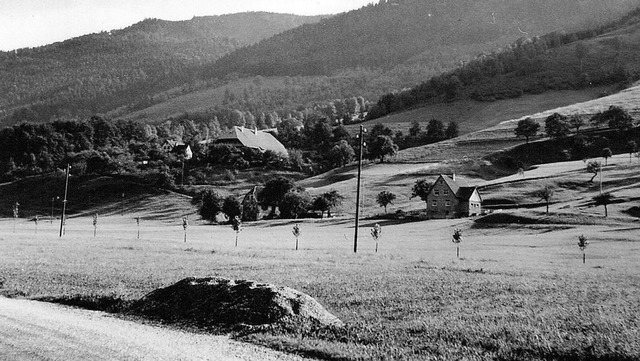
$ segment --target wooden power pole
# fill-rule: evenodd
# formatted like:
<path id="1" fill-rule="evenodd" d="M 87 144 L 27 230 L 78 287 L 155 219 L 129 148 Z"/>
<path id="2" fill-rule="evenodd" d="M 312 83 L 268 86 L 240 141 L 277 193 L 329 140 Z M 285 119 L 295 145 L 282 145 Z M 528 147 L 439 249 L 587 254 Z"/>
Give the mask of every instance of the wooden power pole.
<path id="1" fill-rule="evenodd" d="M 360 124 L 359 137 L 359 145 L 358 172 L 357 180 L 356 201 L 355 225 L 354 244 L 354 253 L 357 253 L 358 229 L 359 225 L 360 196 L 361 180 L 362 160 L 363 152 L 363 148 L 365 144 L 364 139 L 365 128 Z"/>
<path id="2" fill-rule="evenodd" d="M 60 236 L 61 238 L 63 234 L 63 229 L 65 225 L 65 217 L 67 200 L 68 190 L 68 185 L 70 169 L 70 165 L 68 164 L 66 169 L 65 186 L 65 187 L 62 212 L 59 237 Z"/>

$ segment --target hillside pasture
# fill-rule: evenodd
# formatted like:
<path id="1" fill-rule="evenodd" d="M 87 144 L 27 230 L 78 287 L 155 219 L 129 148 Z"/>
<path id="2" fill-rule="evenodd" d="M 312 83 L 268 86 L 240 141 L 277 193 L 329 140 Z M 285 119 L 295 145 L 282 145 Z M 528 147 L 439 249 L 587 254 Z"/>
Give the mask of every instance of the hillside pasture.
<path id="1" fill-rule="evenodd" d="M 356 360 L 377 359 L 510 360 L 523 359 L 607 359 L 630 360 L 640 358 L 640 306 L 637 301 L 640 265 L 637 225 L 612 226 L 544 225 L 505 225 L 490 227 L 475 224 L 472 220 L 442 220 L 383 225 L 379 251 L 374 253 L 374 243 L 368 232 L 374 221 L 362 221 L 358 252 L 353 254 L 353 221 L 343 219 L 301 221 L 300 250 L 295 252 L 291 221 L 264 221 L 246 225 L 235 248 L 232 227 L 200 224 L 188 227 L 186 243 L 179 220 L 171 224 L 154 221 L 142 221 L 139 240 L 134 219 L 117 215 L 101 218 L 95 238 L 90 217 L 69 218 L 66 235 L 59 239 L 56 225 L 41 224 L 37 234 L 31 221 L 19 220 L 14 234 L 11 219 L 0 220 L 0 295 L 33 298 L 136 299 L 159 287 L 165 287 L 185 277 L 223 276 L 291 286 L 312 296 L 347 324 L 345 329 L 260 332 L 235 337 L 283 350 L 324 359 Z M 585 265 L 576 243 L 579 234 L 585 234 L 590 242 Z M 462 228 L 461 259 L 457 259 L 451 235 L 454 228 Z"/>
<path id="2" fill-rule="evenodd" d="M 551 91 L 539 94 L 527 94 L 516 98 L 482 102 L 470 100 L 456 101 L 448 103 L 428 104 L 418 108 L 372 120 L 364 123 L 365 127 L 371 128 L 375 123 L 381 123 L 395 131 L 402 131 L 406 136 L 412 122 L 416 121 L 420 123 L 424 130 L 431 119 L 436 119 L 446 124 L 450 122 L 458 123 L 461 134 L 465 134 L 480 131 L 496 125 L 501 122 L 519 118 L 547 110 L 595 99 L 604 92 L 611 89 L 608 87 L 595 87 L 579 90 L 573 90 Z M 348 128 L 355 134 L 357 126 L 349 124 Z"/>

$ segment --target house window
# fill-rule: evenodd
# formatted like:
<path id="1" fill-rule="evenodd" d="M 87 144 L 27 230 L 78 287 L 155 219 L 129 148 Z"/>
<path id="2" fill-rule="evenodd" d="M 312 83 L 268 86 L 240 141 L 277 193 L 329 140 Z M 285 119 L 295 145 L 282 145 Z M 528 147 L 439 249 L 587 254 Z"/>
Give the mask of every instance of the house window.
<path id="1" fill-rule="evenodd" d="M 439 190 L 437 189 L 434 190 L 434 195 L 437 196 L 439 196 Z"/>
<path id="2" fill-rule="evenodd" d="M 446 208 L 447 207 L 450 207 L 451 205 L 451 203 L 448 199 L 445 203 Z"/>
<path id="3" fill-rule="evenodd" d="M 433 201 L 432 204 L 433 207 L 437 207 L 437 201 Z"/>
<path id="4" fill-rule="evenodd" d="M 443 195 L 449 195 L 449 193 L 448 189 L 444 189 L 446 190 L 443 190 Z"/>

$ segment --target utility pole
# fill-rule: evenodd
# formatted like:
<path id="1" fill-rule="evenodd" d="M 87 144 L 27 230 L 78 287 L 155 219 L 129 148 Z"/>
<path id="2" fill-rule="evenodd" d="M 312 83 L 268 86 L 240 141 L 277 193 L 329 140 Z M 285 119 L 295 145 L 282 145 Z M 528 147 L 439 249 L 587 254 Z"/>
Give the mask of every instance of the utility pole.
<path id="1" fill-rule="evenodd" d="M 51 215 L 50 222 L 52 225 L 53 221 L 53 213 L 54 203 L 55 197 L 52 197 L 51 200 Z"/>
<path id="2" fill-rule="evenodd" d="M 600 163 L 600 178 L 599 176 L 600 183 L 599 181 L 600 185 L 600 195 L 602 195 L 603 191 L 602 179 L 603 167 L 602 163 Z"/>
<path id="3" fill-rule="evenodd" d="M 184 176 L 185 162 L 183 157 L 181 167 L 181 186 L 185 185 L 184 184 Z"/>
<path id="4" fill-rule="evenodd" d="M 59 237 L 62 237 L 63 233 L 63 229 L 65 224 L 66 219 L 65 218 L 67 200 L 68 190 L 68 185 L 70 169 L 70 165 L 68 163 L 66 170 L 65 188 L 64 195 L 62 213 L 61 220 Z"/>
<path id="5" fill-rule="evenodd" d="M 359 221 L 360 199 L 360 193 L 362 162 L 363 148 L 365 144 L 364 139 L 364 132 L 366 131 L 362 125 L 360 125 L 359 136 L 359 145 L 358 172 L 357 180 L 356 201 L 355 225 L 354 244 L 354 253 L 357 253 L 357 247 L 358 233 Z"/>

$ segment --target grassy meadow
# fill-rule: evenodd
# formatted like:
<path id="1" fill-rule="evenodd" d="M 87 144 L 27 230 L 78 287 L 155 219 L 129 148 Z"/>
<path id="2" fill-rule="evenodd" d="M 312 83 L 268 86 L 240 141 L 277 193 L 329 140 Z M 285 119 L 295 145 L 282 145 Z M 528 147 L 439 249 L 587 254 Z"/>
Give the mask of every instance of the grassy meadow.
<path id="1" fill-rule="evenodd" d="M 564 225 L 477 225 L 471 220 L 437 220 L 407 223 L 383 222 L 378 254 L 369 232 L 375 221 L 362 220 L 357 254 L 353 253 L 353 223 L 345 219 L 301 221 L 300 251 L 294 251 L 293 223 L 286 221 L 262 221 L 246 226 L 239 236 L 239 246 L 234 248 L 235 234 L 230 227 L 195 223 L 187 229 L 187 243 L 180 222 L 142 221 L 138 240 L 136 222 L 125 214 L 99 218 L 97 234 L 94 238 L 91 217 L 70 218 L 64 238 L 58 238 L 58 224 L 40 221 L 37 234 L 34 223 L 19 219 L 14 226 L 13 219 L 0 219 L 0 294 L 17 297 L 104 296 L 134 300 L 157 288 L 167 286 L 185 277 L 219 276 L 255 280 L 289 286 L 307 293 L 348 324 L 344 329 L 306 331 L 302 333 L 268 332 L 237 336 L 245 340 L 304 355 L 333 360 L 398 359 L 416 360 L 503 359 L 631 360 L 640 358 L 640 247 L 637 224 L 588 226 Z M 590 240 L 585 265 L 576 242 L 581 233 Z M 463 229 L 459 260 L 451 236 L 454 228 Z"/>

